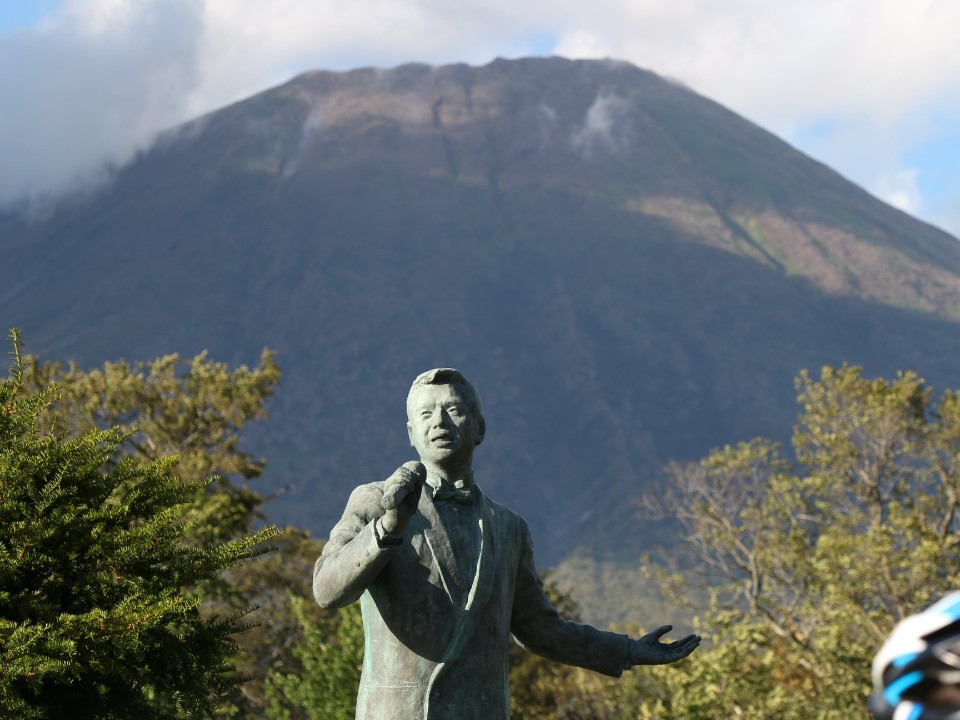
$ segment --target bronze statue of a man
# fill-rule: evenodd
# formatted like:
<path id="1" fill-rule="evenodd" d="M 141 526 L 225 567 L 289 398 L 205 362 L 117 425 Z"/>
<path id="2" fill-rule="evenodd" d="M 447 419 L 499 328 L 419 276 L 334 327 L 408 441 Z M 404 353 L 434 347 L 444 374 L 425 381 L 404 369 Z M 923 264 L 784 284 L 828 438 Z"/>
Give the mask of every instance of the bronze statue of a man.
<path id="1" fill-rule="evenodd" d="M 530 531 L 521 516 L 486 497 L 474 482 L 472 463 L 474 449 L 483 441 L 485 426 L 479 394 L 458 370 L 446 368 L 427 371 L 414 380 L 407 399 L 408 434 L 420 460 L 404 464 L 386 480 L 356 487 L 314 568 L 314 594 L 321 607 L 342 607 L 360 598 L 366 641 L 356 716 L 358 720 L 508 720 L 508 651 L 511 634 L 526 648 L 552 660 L 615 676 L 636 665 L 672 663 L 695 651 L 701 639 L 693 634 L 671 644 L 659 641 L 671 628 L 667 625 L 637 639 L 564 620 L 548 600 L 534 564 Z"/>

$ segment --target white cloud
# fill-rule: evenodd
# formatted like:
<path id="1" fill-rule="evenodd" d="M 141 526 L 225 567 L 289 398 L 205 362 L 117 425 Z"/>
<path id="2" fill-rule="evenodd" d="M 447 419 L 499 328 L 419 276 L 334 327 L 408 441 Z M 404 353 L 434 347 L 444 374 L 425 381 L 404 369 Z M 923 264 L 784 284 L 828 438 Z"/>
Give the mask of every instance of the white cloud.
<path id="1" fill-rule="evenodd" d="M 933 95 L 955 93 L 960 75 L 960 54 L 955 53 L 956 28 L 960 26 L 960 3 L 931 0 L 810 0 L 804 3 L 763 0 L 677 0 L 668 3 L 609 0 L 592 4 L 582 23 L 562 33 L 557 52 L 577 57 L 604 56 L 624 58 L 654 70 L 683 79 L 695 89 L 785 133 L 795 124 L 826 115 L 871 116 L 880 124 L 890 124 Z"/>
<path id="2" fill-rule="evenodd" d="M 837 169 L 845 176 L 909 212 L 932 212 L 928 219 L 956 232 L 959 226 L 924 201 L 922 168 L 904 172 L 910 156 L 938 133 L 929 117 L 949 115 L 960 120 L 960 53 L 956 53 L 956 30 L 960 25 L 960 3 L 943 0 L 811 0 L 804 2 L 757 0 L 673 0 L 669 2 L 592 3 L 590 19 L 560 36 L 557 53 L 577 57 L 614 56 L 678 79 L 771 130 Z M 809 129 L 821 125 L 829 126 L 811 139 Z M 959 146 L 954 150 L 960 163 Z"/>
<path id="3" fill-rule="evenodd" d="M 915 214 L 920 210 L 921 200 L 918 182 L 918 171 L 914 168 L 907 168 L 896 171 L 885 173 L 878 177 L 871 189 L 876 196 L 893 206 L 908 213 Z"/>
<path id="4" fill-rule="evenodd" d="M 66 4 L 59 14 L 35 30 L 10 33 L 0 38 L 0 92 L 4 105 L 0 118 L 0 152 L 4 159 L 0 175 L 0 200 L 55 194 L 71 188 L 102 172 L 105 164 L 125 162 L 161 128 L 184 119 L 184 99 L 200 80 L 195 51 L 201 41 L 202 19 L 198 7 L 191 0 L 123 2 L 116 0 L 98 0 Z"/>
<path id="5" fill-rule="evenodd" d="M 929 220 L 951 234 L 960 240 L 960 203 L 953 203 L 945 210 L 932 216 Z"/>
<path id="6" fill-rule="evenodd" d="M 796 143 L 864 186 L 922 210 L 922 167 L 912 187 L 889 180 L 910 163 L 903 157 L 932 131 L 922 121 L 929 112 L 960 112 L 960 55 L 955 50 L 960 4 L 951 0 L 726 0 L 596 0 L 588 4 L 575 0 L 461 0 L 168 0 L 67 0 L 63 8 L 34 30 L 0 34 L 0 95 L 5 101 L 0 120 L 0 202 L 28 193 L 56 192 L 99 170 L 103 162 L 122 163 L 161 129 L 283 81 L 304 69 L 390 66 L 409 61 L 485 63 L 497 56 L 524 56 L 547 38 L 556 38 L 555 53 L 573 57 L 617 57 L 677 79 Z M 806 130 L 826 120 L 834 127 L 811 141 Z M 892 183 L 906 194 L 881 191 L 882 182 Z"/>

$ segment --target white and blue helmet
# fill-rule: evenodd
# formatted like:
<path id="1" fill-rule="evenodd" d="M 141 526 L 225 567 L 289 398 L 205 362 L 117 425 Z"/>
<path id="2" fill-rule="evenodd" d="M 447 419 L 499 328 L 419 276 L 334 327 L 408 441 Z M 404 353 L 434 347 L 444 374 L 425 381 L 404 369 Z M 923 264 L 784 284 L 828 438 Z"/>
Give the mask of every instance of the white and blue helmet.
<path id="1" fill-rule="evenodd" d="M 872 672 L 874 692 L 869 701 L 870 710 L 878 720 L 960 720 L 960 591 L 945 597 L 921 613 L 907 617 L 897 625 L 874 659 Z"/>

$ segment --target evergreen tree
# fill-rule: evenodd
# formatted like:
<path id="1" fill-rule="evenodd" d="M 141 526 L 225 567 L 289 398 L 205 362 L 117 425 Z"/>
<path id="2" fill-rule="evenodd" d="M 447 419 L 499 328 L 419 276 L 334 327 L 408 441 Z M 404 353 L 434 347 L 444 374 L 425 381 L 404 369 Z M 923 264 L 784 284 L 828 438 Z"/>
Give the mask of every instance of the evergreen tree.
<path id="1" fill-rule="evenodd" d="M 188 362 L 171 353 L 149 362 L 106 362 L 102 368 L 84 370 L 74 363 L 43 362 L 33 356 L 24 357 L 24 383 L 32 392 L 56 383 L 61 390 L 43 419 L 47 426 L 74 436 L 94 428 L 118 427 L 125 431 L 119 454 L 150 461 L 169 456 L 178 457 L 177 473 L 186 482 L 205 481 L 206 493 L 197 494 L 190 509 L 193 515 L 190 532 L 205 541 L 226 539 L 249 531 L 258 517 L 262 495 L 236 482 L 236 478 L 249 479 L 260 476 L 265 462 L 240 449 L 240 433 L 249 422 L 266 416 L 265 403 L 279 383 L 280 371 L 272 352 L 264 349 L 257 368 L 241 366 L 231 371 L 225 363 L 211 361 L 204 351 Z"/>
<path id="2" fill-rule="evenodd" d="M 146 465 L 118 452 L 129 436 L 115 428 L 90 430 L 68 438 L 44 428 L 45 414 L 56 397 L 57 387 L 45 387 L 30 395 L 24 391 L 24 365 L 18 333 L 13 330 L 13 362 L 10 377 L 0 383 L 0 718 L 160 719 L 211 715 L 220 698 L 233 689 L 238 679 L 230 661 L 237 649 L 232 635 L 242 628 L 239 618 L 204 614 L 200 590 L 224 570 L 263 552 L 262 543 L 276 533 L 271 527 L 222 542 L 199 542 L 184 519 L 184 510 L 206 491 L 205 481 L 184 482 L 173 473 L 175 460 L 161 457 Z"/>
<path id="3" fill-rule="evenodd" d="M 83 369 L 76 363 L 49 362 L 30 355 L 23 358 L 25 388 L 32 393 L 55 383 L 60 389 L 40 419 L 43 427 L 73 436 L 115 426 L 123 430 L 123 438 L 111 463 L 128 456 L 147 463 L 173 454 L 179 459 L 175 470 L 184 483 L 202 484 L 203 492 L 190 492 L 182 509 L 190 542 L 205 544 L 233 539 L 248 533 L 262 517 L 263 496 L 243 483 L 260 475 L 266 463 L 242 449 L 242 433 L 249 423 L 266 417 L 265 404 L 277 387 L 281 373 L 271 350 L 263 350 L 258 367 L 242 366 L 232 369 L 203 352 L 187 361 L 172 353 L 151 361 L 105 362 L 101 368 Z M 288 650 L 301 631 L 289 605 L 289 593 L 304 584 L 318 549 L 314 542 L 292 527 L 278 540 L 282 549 L 262 562 L 244 563 L 206 581 L 204 611 L 233 615 L 258 606 L 257 625 L 237 636 L 241 650 L 235 664 L 246 680 L 217 713 L 230 717 L 259 716 L 265 703 L 262 686 L 268 670 L 287 667 L 292 659 Z M 308 562 L 303 556 L 314 554 Z"/>

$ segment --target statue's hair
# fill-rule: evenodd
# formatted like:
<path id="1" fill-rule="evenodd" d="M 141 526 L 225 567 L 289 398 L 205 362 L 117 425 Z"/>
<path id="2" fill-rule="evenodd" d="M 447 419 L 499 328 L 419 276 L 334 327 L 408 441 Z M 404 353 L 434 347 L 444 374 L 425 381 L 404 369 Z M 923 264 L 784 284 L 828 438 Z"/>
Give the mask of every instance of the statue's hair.
<path id="1" fill-rule="evenodd" d="M 422 373 L 414 379 L 407 397 L 407 404 L 408 414 L 411 398 L 417 388 L 428 385 L 452 385 L 462 392 L 479 420 L 483 420 L 482 402 L 479 393 L 473 385 L 459 370 L 452 368 L 435 368 Z"/>

